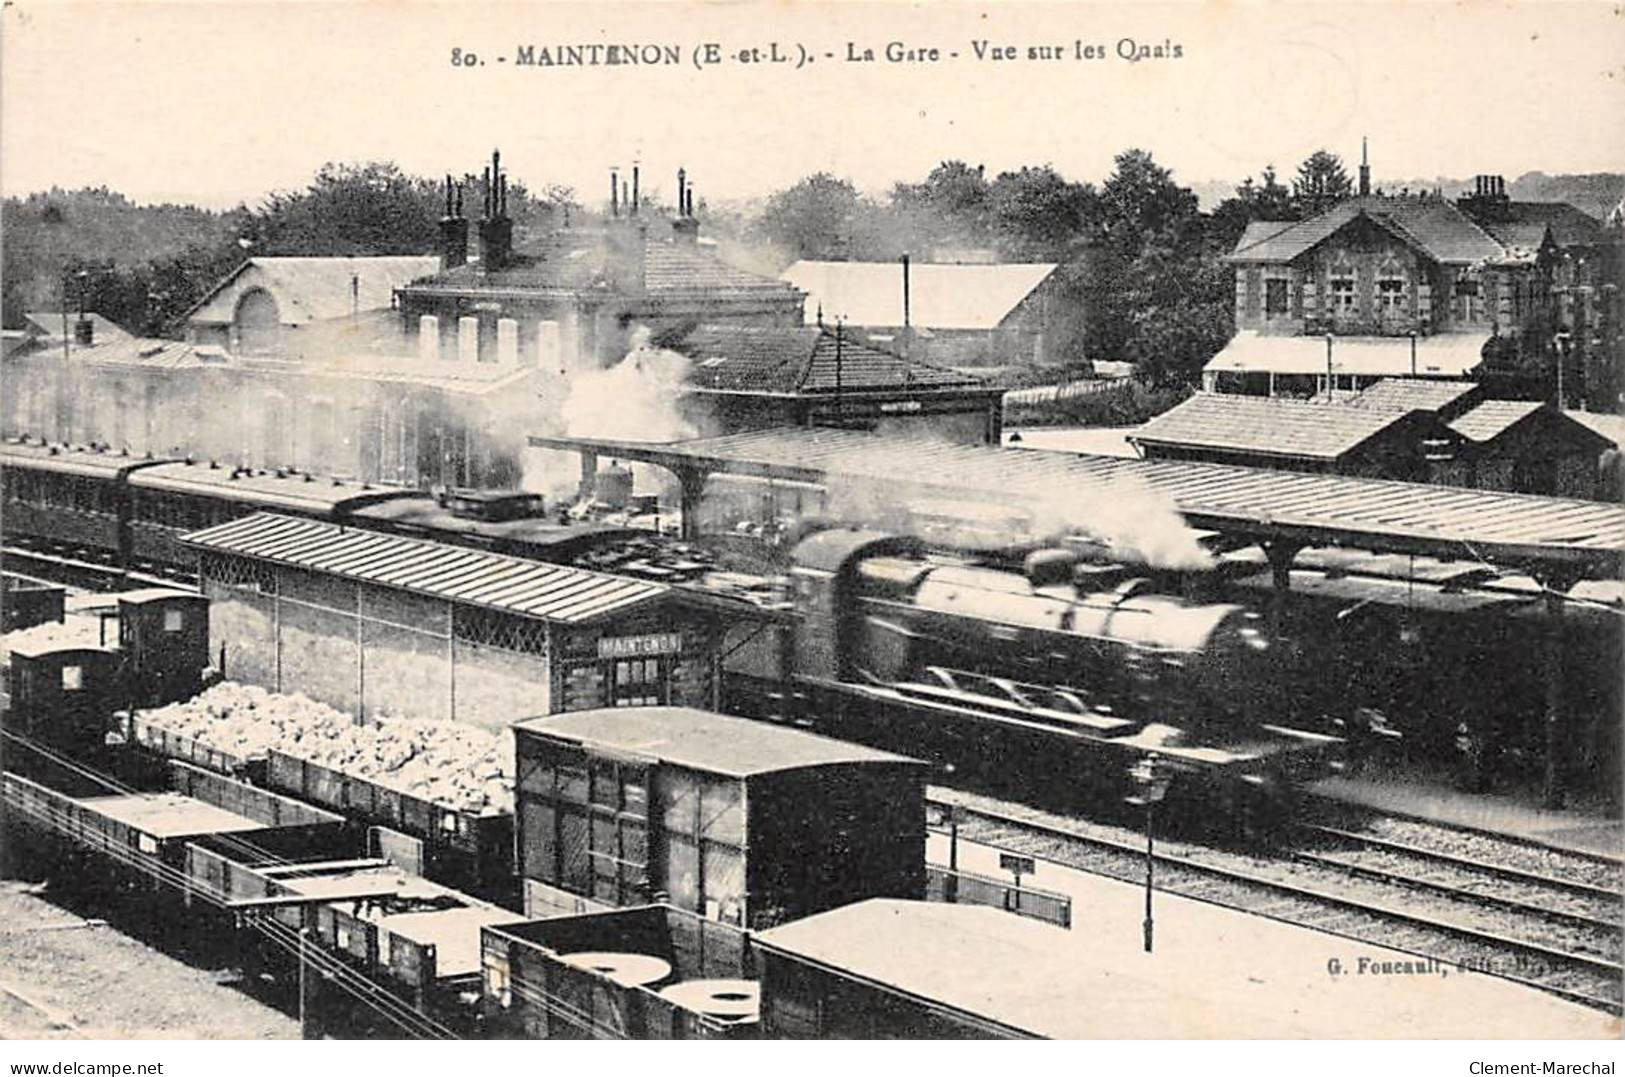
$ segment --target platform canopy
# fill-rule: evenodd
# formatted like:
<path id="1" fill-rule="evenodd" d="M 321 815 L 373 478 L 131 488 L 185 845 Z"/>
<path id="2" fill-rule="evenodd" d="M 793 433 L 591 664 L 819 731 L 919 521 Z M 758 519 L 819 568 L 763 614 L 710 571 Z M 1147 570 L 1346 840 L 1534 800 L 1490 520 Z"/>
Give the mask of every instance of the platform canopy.
<path id="1" fill-rule="evenodd" d="M 1555 577 L 1618 577 L 1625 558 L 1625 507 L 1615 504 L 1422 484 L 1182 461 L 1148 461 L 1007 447 L 965 446 L 827 428 L 777 428 L 673 443 L 647 443 L 575 437 L 531 437 L 532 446 L 583 451 L 662 465 L 684 477 L 723 473 L 819 484 L 845 478 L 879 481 L 898 490 L 928 488 L 983 495 L 992 503 L 1055 501 L 1076 517 L 1091 504 L 1143 490 L 1166 497 L 1191 526 L 1257 542 L 1279 541 L 1307 546 L 1350 546 L 1361 549 L 1474 560 Z"/>
<path id="2" fill-rule="evenodd" d="M 1416 337 L 1414 345 L 1408 336 L 1335 336 L 1330 349 L 1330 369 L 1335 376 L 1376 377 L 1402 377 L 1406 376 L 1459 378 L 1468 375 L 1482 363 L 1482 351 L 1490 336 L 1485 333 L 1447 333 Z M 1203 367 L 1206 373 L 1253 373 L 1287 375 L 1325 375 L 1328 368 L 1327 337 L 1315 335 L 1279 336 L 1242 330 Z"/>

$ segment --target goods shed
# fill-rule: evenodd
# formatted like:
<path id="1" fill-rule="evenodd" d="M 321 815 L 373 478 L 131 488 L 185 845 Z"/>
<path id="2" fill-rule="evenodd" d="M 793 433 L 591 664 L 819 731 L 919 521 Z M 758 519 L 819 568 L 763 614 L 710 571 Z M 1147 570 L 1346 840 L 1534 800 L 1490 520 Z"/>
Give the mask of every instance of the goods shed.
<path id="1" fill-rule="evenodd" d="M 758 929 L 866 897 L 921 897 L 924 893 L 924 764 L 908 758 L 772 725 L 688 708 L 604 709 L 522 722 L 515 726 L 519 864 L 527 914 L 647 904 L 655 899 L 723 923 Z"/>
<path id="2" fill-rule="evenodd" d="M 274 690 L 297 690 L 351 715 L 456 719 L 498 730 L 520 717 L 602 707 L 662 704 L 712 705 L 724 614 L 687 602 L 681 592 L 667 585 L 289 516 L 262 513 L 187 536 L 186 542 L 199 553 L 203 592 L 211 599 L 211 632 L 228 677 Z"/>

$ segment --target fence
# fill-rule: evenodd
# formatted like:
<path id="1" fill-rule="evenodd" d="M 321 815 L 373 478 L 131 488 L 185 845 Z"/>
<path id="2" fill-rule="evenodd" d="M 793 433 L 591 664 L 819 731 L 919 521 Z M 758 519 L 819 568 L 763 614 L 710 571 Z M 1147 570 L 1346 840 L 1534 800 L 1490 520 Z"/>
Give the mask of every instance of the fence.
<path id="1" fill-rule="evenodd" d="M 1070 897 L 1050 891 L 1016 885 L 1012 882 L 972 873 L 952 870 L 935 865 L 927 865 L 927 900 L 942 902 L 991 906 L 1070 929 L 1072 920 Z"/>

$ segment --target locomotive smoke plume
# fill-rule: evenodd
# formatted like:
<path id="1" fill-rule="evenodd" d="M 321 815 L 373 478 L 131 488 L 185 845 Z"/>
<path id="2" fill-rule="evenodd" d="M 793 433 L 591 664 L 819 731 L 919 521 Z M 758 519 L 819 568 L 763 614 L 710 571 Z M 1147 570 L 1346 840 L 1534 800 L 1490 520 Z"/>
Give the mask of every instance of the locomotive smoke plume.
<path id="1" fill-rule="evenodd" d="M 560 401 L 556 412 L 545 417 L 543 428 L 564 435 L 659 443 L 698 437 L 701 431 L 692 417 L 691 398 L 685 399 L 690 360 L 679 353 L 652 345 L 650 330 L 640 325 L 634 329 L 628 353 L 611 367 L 570 372 L 545 391 Z M 529 449 L 525 454 L 525 487 L 567 500 L 573 496 L 579 472 L 574 453 Z M 646 484 L 664 489 L 673 480 L 664 469 L 633 465 L 639 487 Z"/>
<path id="2" fill-rule="evenodd" d="M 1214 567 L 1214 557 L 1197 542 L 1197 533 L 1186 524 L 1170 500 L 1134 478 L 1119 478 L 1082 490 L 1069 485 L 1062 496 L 1046 498 L 1016 494 L 995 498 L 981 491 L 948 491 L 899 496 L 894 483 L 849 477 L 827 484 L 826 517 L 839 523 L 919 534 L 929 540 L 969 550 L 1053 544 L 1069 536 L 1083 536 L 1108 546 L 1123 561 L 1161 569 L 1196 572 Z"/>

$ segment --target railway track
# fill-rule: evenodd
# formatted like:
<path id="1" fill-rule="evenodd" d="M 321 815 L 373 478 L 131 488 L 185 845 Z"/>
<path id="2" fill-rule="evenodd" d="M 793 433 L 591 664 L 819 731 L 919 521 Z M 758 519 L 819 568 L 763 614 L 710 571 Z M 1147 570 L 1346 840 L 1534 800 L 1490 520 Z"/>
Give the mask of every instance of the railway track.
<path id="1" fill-rule="evenodd" d="M 1428 849 L 1424 844 L 1329 828 L 1299 833 L 1307 847 L 1279 852 L 1237 852 L 1167 839 L 1158 842 L 1156 872 L 1157 889 L 1437 962 L 1452 969 L 1495 976 L 1614 1014 L 1622 1012 L 1622 944 L 1617 889 L 1608 894 L 1604 880 L 1544 874 Z M 932 787 L 930 800 L 955 807 L 959 836 L 1123 881 L 1143 882 L 1146 856 L 1142 831 L 1066 817 L 977 795 Z"/>

